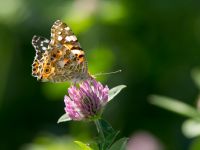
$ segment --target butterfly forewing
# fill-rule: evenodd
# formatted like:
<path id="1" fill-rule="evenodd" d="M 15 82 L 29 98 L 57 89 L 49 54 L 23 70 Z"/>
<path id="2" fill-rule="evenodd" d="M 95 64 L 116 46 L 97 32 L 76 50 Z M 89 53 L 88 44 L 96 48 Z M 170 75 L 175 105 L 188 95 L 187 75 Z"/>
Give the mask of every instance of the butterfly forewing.
<path id="1" fill-rule="evenodd" d="M 72 31 L 68 25 L 64 23 L 59 20 L 57 20 L 53 25 L 51 29 L 51 39 L 50 46 L 54 46 L 53 47 L 57 45 L 57 46 L 62 45 L 64 46 L 69 50 L 76 48 L 81 49 L 80 44 L 77 39 L 77 38 Z"/>

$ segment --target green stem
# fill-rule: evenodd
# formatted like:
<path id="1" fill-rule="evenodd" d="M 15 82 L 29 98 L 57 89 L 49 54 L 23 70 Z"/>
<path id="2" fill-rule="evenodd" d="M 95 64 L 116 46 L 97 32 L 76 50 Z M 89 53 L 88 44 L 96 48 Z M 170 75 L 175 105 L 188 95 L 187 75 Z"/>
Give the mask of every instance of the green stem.
<path id="1" fill-rule="evenodd" d="M 97 130 L 103 140 L 104 141 L 105 141 L 105 137 L 100 123 L 99 120 L 96 120 L 94 121 L 97 128 Z"/>

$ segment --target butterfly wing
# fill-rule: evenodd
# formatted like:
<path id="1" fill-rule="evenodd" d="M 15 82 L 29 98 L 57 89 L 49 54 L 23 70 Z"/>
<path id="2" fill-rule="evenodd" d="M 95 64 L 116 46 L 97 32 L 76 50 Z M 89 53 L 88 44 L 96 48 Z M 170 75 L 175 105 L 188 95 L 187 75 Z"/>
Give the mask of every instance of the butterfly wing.
<path id="1" fill-rule="evenodd" d="M 81 47 L 79 42 L 78 42 L 77 38 L 72 31 L 68 25 L 59 20 L 57 20 L 57 22 L 56 20 L 52 26 L 51 31 L 51 40 L 49 45 L 51 48 L 56 47 L 62 47 L 62 46 L 67 50 L 71 50 L 75 49 L 78 50 L 83 51 Z"/>
<path id="2" fill-rule="evenodd" d="M 51 41 L 50 41 L 48 49 L 52 50 L 51 51 L 50 55 L 51 61 L 55 67 L 54 77 L 53 75 L 51 79 L 54 82 L 61 82 L 65 81 L 70 80 L 73 82 L 84 79 L 88 76 L 87 67 L 87 63 L 85 58 L 85 54 L 81 47 L 79 42 L 78 42 L 77 38 L 72 31 L 68 25 L 59 20 L 55 21 L 51 29 Z"/>
<path id="3" fill-rule="evenodd" d="M 32 40 L 32 44 L 35 49 L 36 53 L 32 66 L 32 74 L 34 77 L 38 77 L 39 76 L 41 72 L 42 64 L 43 59 L 42 59 L 45 52 L 47 51 L 48 47 L 50 41 L 47 39 L 43 37 L 38 36 L 34 35 L 36 36 L 33 36 Z"/>
<path id="4" fill-rule="evenodd" d="M 51 38 L 50 42 L 48 39 L 42 37 L 34 36 L 32 42 L 33 45 L 36 51 L 36 55 L 32 66 L 32 72 L 33 76 L 37 77 L 37 79 L 45 82 L 49 81 L 50 82 L 61 82 L 70 81 L 74 83 L 81 81 L 88 78 L 89 76 L 87 67 L 87 63 L 85 58 L 85 54 L 81 47 L 79 42 L 78 42 L 77 38 L 72 31 L 66 24 L 59 20 L 58 20 L 56 21 L 55 21 L 51 29 Z"/>

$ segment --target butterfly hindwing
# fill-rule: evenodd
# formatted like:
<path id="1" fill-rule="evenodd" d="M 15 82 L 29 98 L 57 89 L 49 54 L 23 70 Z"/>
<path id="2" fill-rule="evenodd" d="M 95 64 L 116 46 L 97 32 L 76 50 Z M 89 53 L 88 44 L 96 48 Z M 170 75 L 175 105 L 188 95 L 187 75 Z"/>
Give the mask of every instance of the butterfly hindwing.
<path id="1" fill-rule="evenodd" d="M 38 36 L 34 35 L 36 36 L 33 36 L 32 40 L 32 44 L 36 51 L 37 60 L 38 58 L 39 60 L 42 58 L 42 54 L 48 49 L 49 41 L 49 40 L 43 37 Z"/>
<path id="2" fill-rule="evenodd" d="M 42 66 L 42 65 L 41 61 L 45 52 L 48 48 L 49 42 L 49 40 L 43 37 L 38 36 L 34 35 L 36 36 L 33 36 L 32 40 L 32 44 L 35 49 L 36 53 L 32 66 L 32 75 L 36 77 L 38 77 L 39 76 L 41 72 L 40 69 Z"/>

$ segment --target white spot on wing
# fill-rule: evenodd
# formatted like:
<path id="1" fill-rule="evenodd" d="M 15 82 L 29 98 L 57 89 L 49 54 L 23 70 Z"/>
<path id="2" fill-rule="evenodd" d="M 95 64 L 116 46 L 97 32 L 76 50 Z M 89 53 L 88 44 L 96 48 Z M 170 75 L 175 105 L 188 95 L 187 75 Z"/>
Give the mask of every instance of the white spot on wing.
<path id="1" fill-rule="evenodd" d="M 71 29 L 68 27 L 63 28 L 67 31 L 69 31 Z"/>
<path id="2" fill-rule="evenodd" d="M 68 42 L 72 41 L 71 40 L 70 36 L 66 36 L 65 40 Z"/>
<path id="3" fill-rule="evenodd" d="M 49 40 L 47 39 L 44 40 L 45 43 L 49 43 Z"/>
<path id="4" fill-rule="evenodd" d="M 51 33 L 51 37 L 54 37 L 56 35 L 53 33 Z"/>
<path id="5" fill-rule="evenodd" d="M 62 36 L 58 36 L 58 40 L 61 41 L 62 40 Z"/>
<path id="6" fill-rule="evenodd" d="M 74 50 L 76 49 L 70 51 L 74 54 L 83 54 L 83 51 L 79 50 Z"/>
<path id="7" fill-rule="evenodd" d="M 72 36 L 66 36 L 65 40 L 68 42 L 72 41 L 76 41 L 77 39 L 75 35 L 70 35 Z"/>
<path id="8" fill-rule="evenodd" d="M 77 39 L 75 35 L 71 35 L 73 36 L 70 36 L 72 40 L 72 41 L 76 41 Z"/>
<path id="9" fill-rule="evenodd" d="M 46 47 L 42 47 L 42 50 L 46 50 L 47 48 Z"/>

